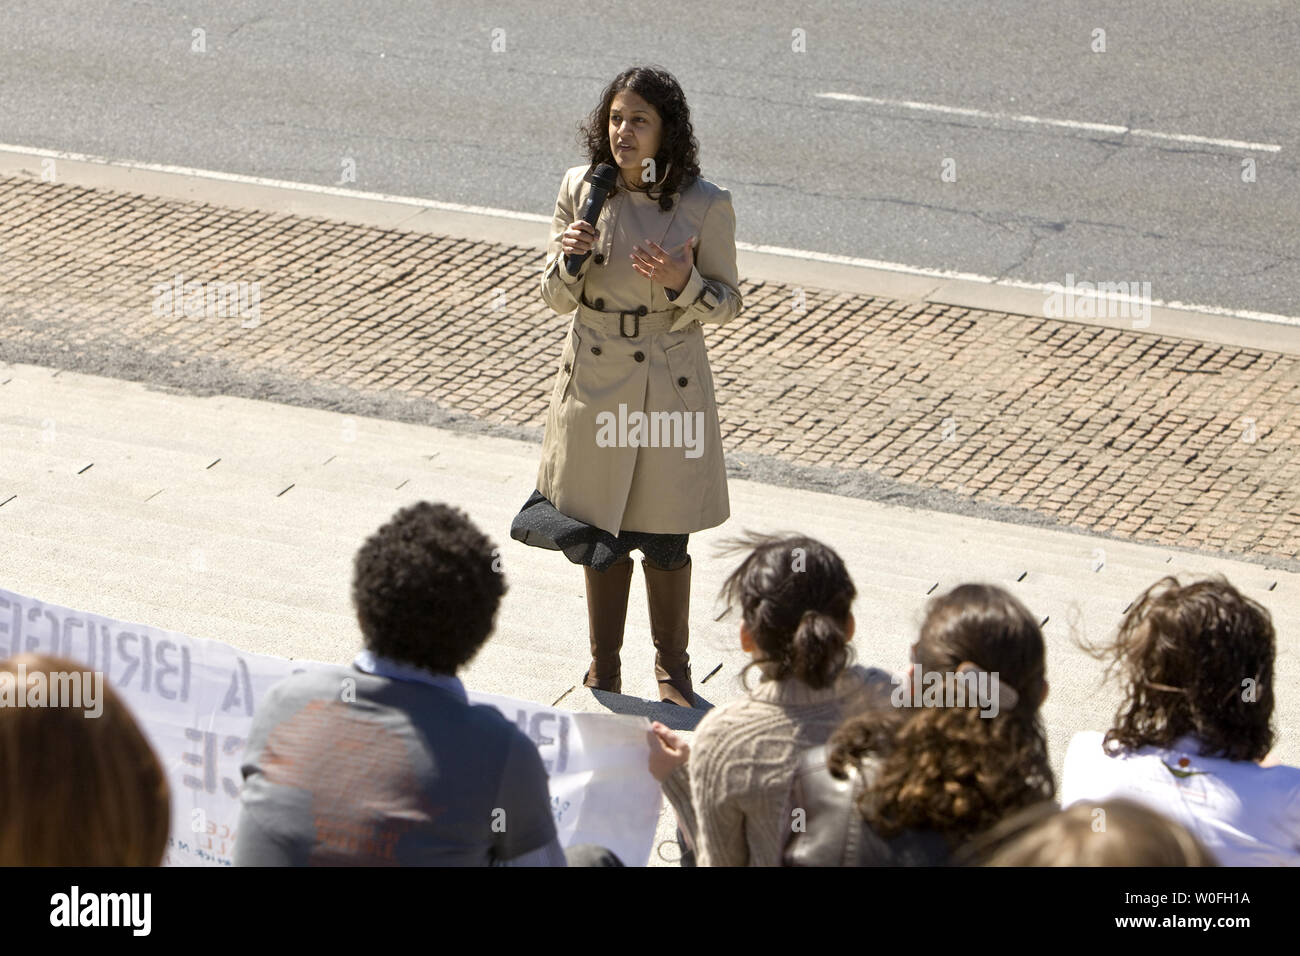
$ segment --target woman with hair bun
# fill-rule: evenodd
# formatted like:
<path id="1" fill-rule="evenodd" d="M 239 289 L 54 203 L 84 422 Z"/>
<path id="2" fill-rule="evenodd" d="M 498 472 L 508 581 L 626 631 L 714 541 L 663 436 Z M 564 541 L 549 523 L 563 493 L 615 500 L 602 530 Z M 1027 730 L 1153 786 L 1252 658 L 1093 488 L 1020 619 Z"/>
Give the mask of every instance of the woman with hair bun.
<path id="1" fill-rule="evenodd" d="M 729 552 L 748 548 L 749 554 L 725 581 L 722 591 L 728 611 L 740 606 L 740 646 L 754 658 L 741 675 L 756 667 L 762 678 L 744 697 L 711 709 L 697 725 L 693 746 L 658 722 L 649 733 L 650 769 L 675 809 L 684 841 L 701 866 L 771 866 L 780 863 L 780 848 L 791 819 L 782 812 L 798 757 L 804 750 L 822 744 L 845 717 L 890 693 L 890 676 L 883 670 L 852 665 L 851 641 L 856 626 L 851 608 L 857 590 L 840 556 L 827 545 L 803 535 L 749 535 L 733 542 Z"/>

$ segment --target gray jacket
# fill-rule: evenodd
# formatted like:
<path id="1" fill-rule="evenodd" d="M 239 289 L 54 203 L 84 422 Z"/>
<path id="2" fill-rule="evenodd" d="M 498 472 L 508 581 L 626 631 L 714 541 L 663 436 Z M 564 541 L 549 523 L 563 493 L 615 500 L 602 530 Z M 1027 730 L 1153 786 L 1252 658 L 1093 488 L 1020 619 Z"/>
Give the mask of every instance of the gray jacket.
<path id="1" fill-rule="evenodd" d="M 857 809 L 857 799 L 870 783 L 877 764 L 872 760 L 863 761 L 861 775 L 850 765 L 848 779 L 842 780 L 833 777 L 826 765 L 828 748 L 823 745 L 804 752 L 793 780 L 785 820 L 797 820 L 799 827 L 792 826 L 782 852 L 783 866 L 941 866 L 950 863 L 951 852 L 944 837 L 935 831 L 908 831 L 890 839 L 883 839 L 864 821 Z M 801 808 L 804 812 L 800 819 L 794 815 Z"/>

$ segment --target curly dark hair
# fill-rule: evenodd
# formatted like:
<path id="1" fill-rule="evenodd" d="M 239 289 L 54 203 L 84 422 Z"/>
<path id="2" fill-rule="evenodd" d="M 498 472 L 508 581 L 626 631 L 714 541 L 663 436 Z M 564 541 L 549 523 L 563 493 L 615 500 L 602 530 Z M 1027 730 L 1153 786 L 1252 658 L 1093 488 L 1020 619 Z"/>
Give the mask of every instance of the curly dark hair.
<path id="1" fill-rule="evenodd" d="M 1119 669 L 1124 698 L 1103 744 L 1109 752 L 1148 746 L 1167 747 L 1183 735 L 1194 735 L 1202 744 L 1202 754 L 1234 760 L 1259 760 L 1269 753 L 1275 738 L 1273 729 L 1275 634 L 1269 611 L 1234 588 L 1221 574 L 1183 586 L 1174 576 L 1166 576 L 1144 591 L 1124 617 L 1114 641 L 1100 647 L 1087 647 L 1097 658 L 1110 658 L 1105 677 Z"/>
<path id="2" fill-rule="evenodd" d="M 355 556 L 352 599 L 366 648 L 379 655 L 437 673 L 452 674 L 473 657 L 492 631 L 496 610 L 508 587 L 498 565 L 495 545 L 456 507 L 423 501 L 402 509 L 367 539 Z"/>
<path id="3" fill-rule="evenodd" d="M 617 167 L 609 143 L 609 119 L 612 100 L 617 93 L 628 90 L 642 97 L 657 111 L 662 122 L 662 133 L 659 148 L 654 158 L 656 170 L 668 170 L 649 190 L 649 195 L 657 200 L 662 210 L 671 210 L 674 194 L 690 186 L 700 175 L 698 147 L 684 93 L 673 75 L 660 67 L 644 66 L 630 68 L 619 74 L 603 91 L 599 104 L 579 127 L 580 139 L 588 154 L 591 169 L 602 163 Z M 620 181 L 608 194 L 613 197 L 623 187 Z"/>
<path id="4" fill-rule="evenodd" d="M 846 640 L 847 619 L 857 590 L 840 556 L 827 545 L 801 534 L 747 534 L 723 543 L 721 553 L 750 552 L 725 581 L 719 594 L 727 606 L 717 620 L 723 619 L 738 603 L 743 621 L 764 656 L 744 668 L 768 663 L 771 680 L 795 677 L 816 690 L 830 686 L 852 660 L 852 651 Z"/>
<path id="5" fill-rule="evenodd" d="M 1055 796 L 1055 783 L 1048 758 L 1046 738 L 1038 710 L 1044 696 L 1045 644 L 1037 620 L 1013 595 L 993 585 L 965 584 L 930 600 L 912 656 L 923 673 L 954 673 L 966 661 L 999 676 L 1000 685 L 1015 690 L 1018 700 L 989 717 L 983 716 L 977 703 L 967 697 L 965 706 L 869 709 L 848 719 L 830 738 L 828 766 L 834 775 L 844 779 L 850 766 L 872 758 L 877 764 L 858 802 L 859 812 L 878 834 L 887 839 L 910 829 L 939 831 L 954 847 L 1012 812 Z"/>

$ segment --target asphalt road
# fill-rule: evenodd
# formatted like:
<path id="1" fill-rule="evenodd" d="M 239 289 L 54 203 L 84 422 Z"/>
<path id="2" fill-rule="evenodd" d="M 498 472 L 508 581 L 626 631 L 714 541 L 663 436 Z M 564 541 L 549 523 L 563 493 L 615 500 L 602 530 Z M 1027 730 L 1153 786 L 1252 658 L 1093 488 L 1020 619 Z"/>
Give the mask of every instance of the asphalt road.
<path id="1" fill-rule="evenodd" d="M 631 63 L 654 62 L 675 72 L 691 102 L 705 176 L 733 190 L 742 241 L 1037 282 L 1149 282 L 1154 299 L 1300 316 L 1300 8 L 1291 2 L 1035 2 L 745 3 L 572 4 L 433 2 L 122 2 L 91 9 L 78 0 L 7 0 L 0 28 L 0 143 L 250 174 L 548 214 L 563 170 L 581 160 L 574 129 L 610 78 Z M 341 182 L 345 158 L 355 161 L 356 182 Z M 1244 159 L 1254 159 L 1256 182 L 1242 182 Z M 1095 29 L 1105 30 L 1106 52 L 1092 51 Z M 795 29 L 806 31 L 806 51 L 791 49 Z M 194 29 L 204 30 L 205 52 L 192 51 Z M 1246 148 L 1175 137 L 1246 141 Z M 946 159 L 955 163 L 956 182 L 940 178 Z M 829 99 L 828 91 L 881 101 Z"/>

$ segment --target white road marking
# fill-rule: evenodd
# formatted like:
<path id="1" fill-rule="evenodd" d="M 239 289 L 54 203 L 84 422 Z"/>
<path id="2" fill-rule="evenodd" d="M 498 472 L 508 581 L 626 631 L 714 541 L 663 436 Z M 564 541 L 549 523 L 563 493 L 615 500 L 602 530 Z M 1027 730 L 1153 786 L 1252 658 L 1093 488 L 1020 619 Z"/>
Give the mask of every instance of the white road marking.
<path id="1" fill-rule="evenodd" d="M 396 203 L 424 208 L 548 224 L 552 217 L 496 208 L 445 202 L 413 197 L 371 192 L 179 166 L 110 159 L 91 155 L 5 144 L 0 144 L 0 152 L 6 152 L 202 178 L 372 201 Z M 992 276 L 915 266 L 899 263 L 738 241 L 735 246 L 739 250 L 825 263 L 860 267 L 947 280 L 961 280 L 997 286 L 1037 291 L 1047 295 L 1054 291 L 1050 284 L 1001 279 Z M 1152 299 L 1150 305 L 1169 309 L 1248 319 L 1300 327 L 1300 317 L 1188 303 Z M 1100 302 L 1137 302 L 1132 297 L 1109 294 L 1090 296 Z"/>
<path id="2" fill-rule="evenodd" d="M 1111 134 L 1136 136 L 1254 151 L 1279 152 L 1282 145 L 1238 140 L 1206 137 L 1196 135 L 1167 133 L 1110 124 L 1046 118 L 1022 114 L 1011 114 L 913 101 L 885 99 L 838 92 L 815 93 L 820 98 L 856 102 L 928 112 L 965 116 L 999 121 L 1051 126 Z"/>

